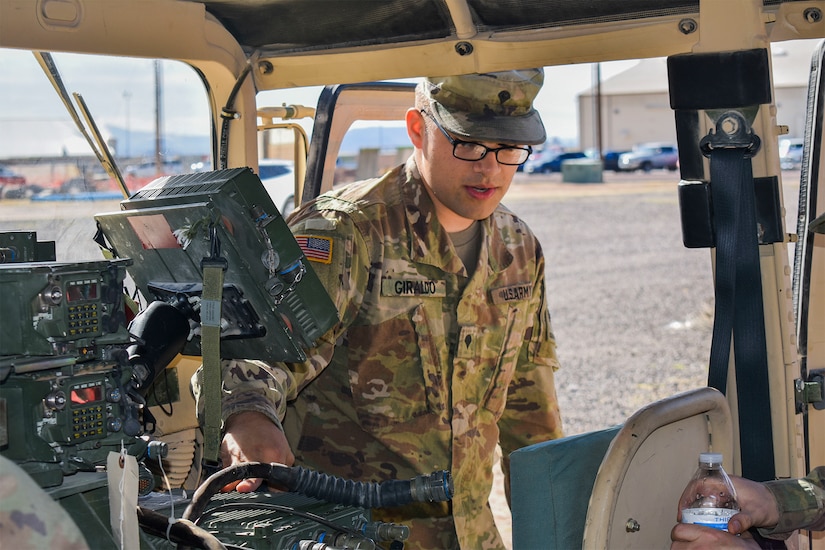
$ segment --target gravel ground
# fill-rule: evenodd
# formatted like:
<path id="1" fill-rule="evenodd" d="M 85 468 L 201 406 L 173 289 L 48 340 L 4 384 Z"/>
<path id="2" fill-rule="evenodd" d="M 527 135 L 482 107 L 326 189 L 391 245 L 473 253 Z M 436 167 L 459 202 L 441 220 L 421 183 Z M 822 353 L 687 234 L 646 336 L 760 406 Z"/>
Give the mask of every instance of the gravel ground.
<path id="1" fill-rule="evenodd" d="M 531 226 L 544 247 L 547 264 L 548 299 L 562 368 L 557 374 L 557 390 L 567 435 L 591 431 L 620 423 L 644 404 L 704 383 L 710 340 L 713 297 L 709 250 L 683 248 L 675 181 L 642 183 L 620 182 L 599 186 L 553 183 L 538 184 L 520 179 L 505 203 Z M 544 187 L 539 201 L 530 190 L 532 186 Z"/>

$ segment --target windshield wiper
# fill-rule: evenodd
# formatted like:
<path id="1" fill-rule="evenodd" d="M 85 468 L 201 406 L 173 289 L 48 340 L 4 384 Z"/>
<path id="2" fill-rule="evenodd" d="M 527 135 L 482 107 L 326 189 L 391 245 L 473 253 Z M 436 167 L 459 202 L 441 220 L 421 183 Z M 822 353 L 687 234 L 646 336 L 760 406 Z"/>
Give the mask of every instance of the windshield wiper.
<path id="1" fill-rule="evenodd" d="M 32 52 L 60 97 L 69 114 L 84 137 L 100 163 L 109 176 L 118 184 L 125 198 L 129 197 L 129 192 L 122 175 L 87 106 L 81 95 L 77 93 L 72 94 L 85 120 L 85 126 L 81 119 L 64 85 L 56 65 L 50 53 L 46 52 Z"/>

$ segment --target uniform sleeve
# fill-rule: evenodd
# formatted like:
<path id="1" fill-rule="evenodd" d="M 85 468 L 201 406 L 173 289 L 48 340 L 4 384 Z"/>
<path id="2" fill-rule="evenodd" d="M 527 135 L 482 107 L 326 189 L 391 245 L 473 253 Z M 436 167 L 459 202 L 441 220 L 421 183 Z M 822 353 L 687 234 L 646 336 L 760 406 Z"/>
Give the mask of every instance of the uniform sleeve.
<path id="1" fill-rule="evenodd" d="M 354 235 L 354 227 L 347 217 L 332 213 L 323 213 L 311 208 L 308 213 L 292 217 L 289 222 L 294 235 L 312 236 L 329 241 L 331 245 L 329 257 L 309 261 L 339 311 L 340 322 L 319 339 L 313 348 L 306 350 L 307 360 L 300 363 L 270 363 L 248 360 L 223 360 L 222 365 L 222 427 L 231 415 L 244 411 L 257 411 L 267 416 L 280 427 L 286 410 L 286 403 L 295 398 L 300 390 L 317 377 L 330 362 L 334 352 L 336 342 L 357 312 L 360 302 L 358 290 L 361 269 L 353 269 L 354 263 L 363 262 L 361 250 L 366 250 L 360 237 Z M 193 377 L 192 388 L 196 400 L 199 419 L 202 414 L 203 404 L 200 398 L 202 377 L 200 368 Z M 359 254 L 354 254 L 353 248 L 359 249 Z M 359 242 L 359 246 L 353 247 L 353 242 Z"/>
<path id="2" fill-rule="evenodd" d="M 814 531 L 820 531 L 825 530 L 825 465 L 814 469 L 806 478 L 771 481 L 764 483 L 774 496 L 778 504 L 780 519 L 776 527 L 772 529 L 759 529 L 760 534 L 769 537 L 776 534 L 788 533 L 798 529 L 806 529 Z"/>
<path id="3" fill-rule="evenodd" d="M 546 298 L 546 288 L 544 278 L 544 259 L 541 255 L 537 264 L 534 288 L 540 289 L 531 297 L 532 327 L 528 328 L 520 354 L 515 374 L 509 386 L 506 408 L 499 423 L 502 452 L 502 469 L 509 479 L 509 454 L 516 449 L 532 444 L 562 437 L 563 429 L 556 394 L 554 375 L 559 366 Z"/>
<path id="4" fill-rule="evenodd" d="M 244 411 L 254 411 L 262 413 L 280 427 L 286 405 L 286 397 L 294 384 L 294 379 L 288 370 L 274 367 L 262 361 L 248 360 L 223 360 L 221 364 L 222 372 L 221 415 L 221 432 L 227 420 L 233 414 Z M 203 423 L 202 376 L 202 367 L 195 372 L 192 381 L 192 388 L 196 403 L 199 422 Z"/>

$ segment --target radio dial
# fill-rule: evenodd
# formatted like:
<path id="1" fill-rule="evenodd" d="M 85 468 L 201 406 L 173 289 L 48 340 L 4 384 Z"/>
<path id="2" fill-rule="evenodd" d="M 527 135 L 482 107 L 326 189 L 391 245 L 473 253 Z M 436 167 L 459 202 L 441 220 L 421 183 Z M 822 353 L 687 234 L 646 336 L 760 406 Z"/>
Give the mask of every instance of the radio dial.
<path id="1" fill-rule="evenodd" d="M 66 394 L 62 391 L 54 391 L 46 396 L 44 400 L 46 407 L 52 410 L 59 411 L 64 409 L 66 405 Z"/>
<path id="2" fill-rule="evenodd" d="M 122 428 L 122 420 L 117 417 L 109 417 L 107 420 L 107 429 L 111 432 L 119 432 Z"/>
<path id="3" fill-rule="evenodd" d="M 106 398 L 108 402 L 112 403 L 116 403 L 120 402 L 122 397 L 121 392 L 119 388 L 112 388 L 107 391 Z"/>
<path id="4" fill-rule="evenodd" d="M 62 289 L 58 286 L 52 286 L 44 291 L 42 295 L 45 302 L 55 306 L 60 304 L 63 298 L 63 294 Z"/>

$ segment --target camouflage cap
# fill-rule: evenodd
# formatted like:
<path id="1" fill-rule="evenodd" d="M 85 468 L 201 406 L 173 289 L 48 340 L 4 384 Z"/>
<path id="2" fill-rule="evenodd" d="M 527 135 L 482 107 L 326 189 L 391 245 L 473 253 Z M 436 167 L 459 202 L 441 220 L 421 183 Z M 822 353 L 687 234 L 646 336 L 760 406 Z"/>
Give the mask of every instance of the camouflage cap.
<path id="1" fill-rule="evenodd" d="M 532 104 L 543 83 L 544 77 L 543 69 L 516 70 L 503 72 L 427 78 L 422 85 L 433 115 L 446 130 L 459 137 L 481 141 L 535 145 L 543 143 L 546 139 L 545 129 L 540 116 Z"/>

